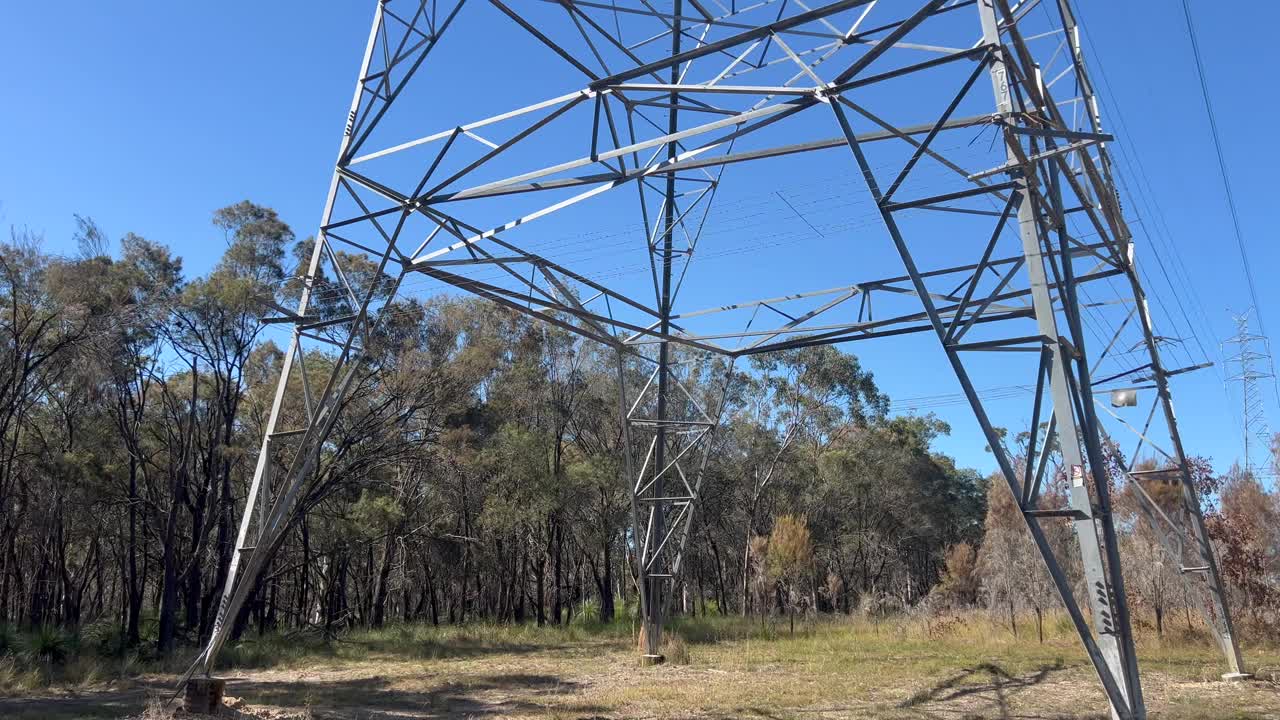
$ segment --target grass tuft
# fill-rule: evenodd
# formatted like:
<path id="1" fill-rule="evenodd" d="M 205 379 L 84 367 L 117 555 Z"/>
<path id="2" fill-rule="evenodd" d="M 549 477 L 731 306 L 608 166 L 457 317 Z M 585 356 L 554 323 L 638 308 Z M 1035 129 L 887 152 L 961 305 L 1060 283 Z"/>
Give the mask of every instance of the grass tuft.
<path id="1" fill-rule="evenodd" d="M 691 658 L 688 645 L 680 635 L 675 633 L 667 633 L 661 648 L 661 653 L 664 657 L 667 664 L 682 666 L 691 664 Z"/>
<path id="2" fill-rule="evenodd" d="M 170 706 L 161 699 L 157 697 L 152 697 L 148 699 L 147 704 L 141 715 L 137 716 L 136 720 L 173 720 L 175 712 Z"/>
<path id="3" fill-rule="evenodd" d="M 24 665 L 20 665 L 15 657 L 0 658 L 0 696 L 12 696 L 26 694 L 39 688 L 44 684 L 44 679 L 39 671 Z"/>

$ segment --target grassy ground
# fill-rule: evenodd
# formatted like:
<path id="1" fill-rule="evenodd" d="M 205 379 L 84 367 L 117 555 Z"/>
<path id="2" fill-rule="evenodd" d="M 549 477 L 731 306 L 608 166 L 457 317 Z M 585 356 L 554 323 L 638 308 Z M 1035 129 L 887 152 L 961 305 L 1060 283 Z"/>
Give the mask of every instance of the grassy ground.
<path id="1" fill-rule="evenodd" d="M 1104 697 L 1075 637 L 1061 620 L 1050 621 L 1045 644 L 1037 643 L 1033 626 L 1026 625 L 1020 638 L 980 616 L 938 622 L 829 620 L 801 626 L 792 638 L 784 627 L 732 619 L 684 620 L 675 628 L 667 650 L 671 663 L 647 669 L 638 665 L 630 626 L 550 628 L 495 626 L 440 628 L 405 626 L 351 634 L 334 644 L 276 637 L 239 643 L 225 654 L 232 717 L 360 719 L 531 717 L 548 718 L 1106 718 Z M 1280 647 L 1247 647 L 1247 661 L 1263 680 L 1240 685 L 1217 682 L 1222 660 L 1206 638 L 1185 631 L 1162 640 L 1143 636 L 1139 649 L 1148 704 L 1155 718 L 1280 718 Z M 147 701 L 173 681 L 170 673 L 151 671 L 120 679 L 38 689 L 9 687 L 14 697 L 0 700 L 0 718 L 166 717 L 157 707 L 146 712 Z"/>

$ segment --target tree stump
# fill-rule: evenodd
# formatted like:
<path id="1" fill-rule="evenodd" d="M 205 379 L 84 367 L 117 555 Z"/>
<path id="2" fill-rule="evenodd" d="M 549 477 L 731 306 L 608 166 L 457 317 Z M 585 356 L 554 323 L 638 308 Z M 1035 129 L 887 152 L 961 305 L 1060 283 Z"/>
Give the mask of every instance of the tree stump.
<path id="1" fill-rule="evenodd" d="M 185 689 L 183 709 L 189 713 L 205 715 L 217 715 L 222 705 L 223 696 L 226 680 L 218 678 L 197 678 L 189 679 Z"/>

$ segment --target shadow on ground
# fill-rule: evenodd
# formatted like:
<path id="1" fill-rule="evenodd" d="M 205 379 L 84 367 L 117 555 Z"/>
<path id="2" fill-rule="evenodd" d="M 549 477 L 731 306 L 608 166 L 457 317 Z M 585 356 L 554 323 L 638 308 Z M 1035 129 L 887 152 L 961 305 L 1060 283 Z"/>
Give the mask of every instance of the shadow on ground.
<path id="1" fill-rule="evenodd" d="M 579 717 L 603 714 L 603 708 L 584 704 L 565 704 L 563 695 L 578 692 L 581 686 L 554 675 L 513 673 L 469 677 L 465 683 L 447 682 L 440 686 L 420 691 L 397 689 L 387 678 L 377 677 L 342 680 L 289 680 L 279 681 L 228 679 L 226 695 L 244 701 L 219 717 L 242 718 L 275 717 L 284 712 L 309 710 L 316 720 L 429 720 L 445 718 L 480 718 L 554 711 L 559 716 Z M 7 720 L 70 720 L 74 718 L 123 718 L 141 715 L 151 697 L 167 697 L 164 686 L 141 685 L 130 690 L 93 692 L 53 697 L 0 699 L 0 718 Z M 546 704 L 539 702 L 539 696 L 548 696 Z"/>
<path id="2" fill-rule="evenodd" d="M 585 705 L 565 707 L 560 696 L 546 703 L 537 702 L 539 694 L 561 696 L 579 691 L 579 685 L 554 675 L 513 673 L 468 677 L 466 682 L 448 682 L 438 687 L 417 691 L 397 688 L 385 678 L 377 677 L 335 681 L 313 680 L 283 681 L 229 681 L 226 693 L 231 696 L 242 698 L 256 707 L 268 706 L 284 709 L 310 709 L 315 718 L 385 720 L 395 719 L 472 718 L 535 713 L 551 709 L 572 714 L 600 713 L 601 708 Z"/>
<path id="3" fill-rule="evenodd" d="M 832 707 L 780 708 L 748 707 L 741 716 L 774 720 L 789 720 L 795 717 L 847 718 L 871 718 L 891 720 L 1106 720 L 1105 716 L 1090 712 L 1083 714 L 1052 712 L 1026 711 L 1015 709 L 1011 700 L 1019 694 L 1036 692 L 1034 688 L 1050 679 L 1052 675 L 1069 669 L 1059 661 L 1023 675 L 1012 675 L 998 665 L 986 663 L 956 671 L 931 686 L 915 692 L 900 702 L 888 705 L 870 702 Z M 1044 687 L 1040 692 L 1056 692 Z"/>
<path id="4" fill-rule="evenodd" d="M 70 720 L 84 718 L 122 718 L 138 715 L 144 711 L 149 697 L 157 695 L 162 689 L 139 686 L 128 690 L 114 691 L 94 691 L 54 696 L 26 698 L 0 698 L 0 718 L 7 720 Z"/>
<path id="5" fill-rule="evenodd" d="M 1064 715 L 1059 712 L 1047 713 L 1043 711 L 1030 713 L 1015 710 L 1013 700 L 1020 695 L 1034 695 L 1038 687 L 1056 673 L 1067 669 L 1060 661 L 1050 665 L 1043 665 L 1029 673 L 1014 676 L 1000 666 L 992 663 L 984 663 L 957 671 L 930 687 L 917 691 L 895 707 L 905 717 L 920 718 L 929 720 L 947 718 L 998 718 L 1002 720 L 1045 720 L 1069 717 L 1073 720 L 1105 720 L 1106 716 L 1094 713 Z M 1051 692 L 1047 687 L 1038 692 Z M 1033 706 L 1038 703 L 1024 703 Z"/>

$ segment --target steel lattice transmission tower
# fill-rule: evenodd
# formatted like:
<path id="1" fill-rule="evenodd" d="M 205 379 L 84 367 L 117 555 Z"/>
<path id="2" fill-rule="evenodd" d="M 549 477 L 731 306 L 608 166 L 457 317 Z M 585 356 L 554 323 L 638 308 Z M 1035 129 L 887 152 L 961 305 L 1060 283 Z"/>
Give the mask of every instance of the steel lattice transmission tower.
<path id="1" fill-rule="evenodd" d="M 1238 372 L 1226 380 L 1239 383 L 1241 388 L 1242 418 L 1243 464 L 1246 472 L 1261 475 L 1274 475 L 1271 459 L 1267 459 L 1260 466 L 1253 460 L 1260 446 L 1266 455 L 1270 455 L 1272 438 L 1266 418 L 1265 404 L 1259 382 L 1276 377 L 1270 370 L 1272 358 L 1267 337 L 1251 332 L 1249 325 L 1249 312 L 1232 317 L 1237 327 L 1236 334 L 1224 341 L 1225 345 L 1235 346 L 1237 350 L 1224 362 L 1238 366 Z"/>
<path id="2" fill-rule="evenodd" d="M 1117 717 L 1145 717 L 1106 469 L 1111 466 L 1095 395 L 1142 376 L 1155 393 L 1137 448 L 1161 453 L 1164 476 L 1183 488 L 1176 509 L 1147 508 L 1170 553 L 1190 553 L 1233 670 L 1240 664 L 1169 394 L 1168 378 L 1180 371 L 1163 365 L 1118 197 L 1097 105 L 1084 64 L 1076 21 L 1066 0 L 1011 3 L 1006 0 L 756 0 L 386 0 L 378 2 L 298 309 L 279 318 L 293 329 L 213 634 L 197 665 L 208 671 L 326 454 L 326 441 L 357 375 L 376 361 L 364 352 L 401 294 L 426 277 L 582 335 L 615 351 L 631 501 L 630 548 L 641 594 L 645 654 L 657 660 L 662 621 L 684 554 L 724 394 L 705 390 L 741 357 L 810 346 L 920 335 L 962 388 Z M 1005 448 L 973 378 L 994 371 L 1036 388 L 1029 410 L 1033 438 L 1019 455 Z M 1140 365 L 1094 378 L 1126 328 L 1139 334 Z M 1055 522 L 1073 528 L 1077 558 L 1061 557 L 1044 530 Z M 1053 448 L 1060 448 L 1067 487 L 1050 494 Z M 726 216 L 736 187 L 757 191 Z M 787 199 L 778 188 L 808 182 L 807 194 Z M 1077 596 L 1071 567 L 1083 575 L 1084 596 Z M 1134 428 L 1116 415 L 1114 429 Z"/>

